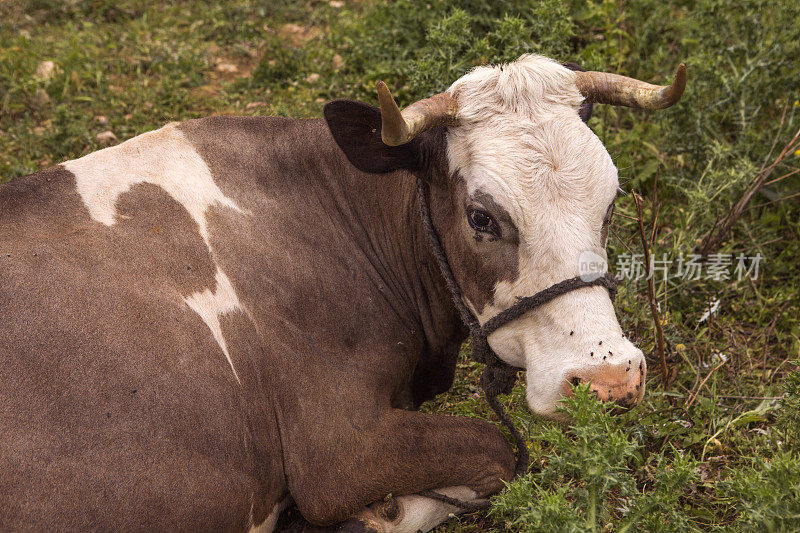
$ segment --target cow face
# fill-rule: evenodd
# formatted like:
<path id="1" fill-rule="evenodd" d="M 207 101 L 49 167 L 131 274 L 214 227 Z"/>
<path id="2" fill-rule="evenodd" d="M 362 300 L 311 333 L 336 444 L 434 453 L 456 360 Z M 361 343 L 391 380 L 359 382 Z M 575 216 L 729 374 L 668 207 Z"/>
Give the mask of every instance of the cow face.
<path id="1" fill-rule="evenodd" d="M 488 294 L 473 283 L 463 283 L 466 298 L 481 323 L 525 297 L 579 274 L 579 262 L 587 251 L 604 258 L 610 214 L 619 186 L 616 167 L 600 141 L 578 114 L 584 99 L 575 84 L 574 72 L 544 58 L 526 58 L 502 68 L 478 68 L 456 82 L 449 91 L 459 104 L 459 124 L 447 130 L 447 162 L 452 185 L 452 230 L 442 236 L 463 257 L 468 254 L 472 273 L 451 263 L 461 280 L 473 275 L 491 281 Z M 642 352 L 624 337 L 605 287 L 590 287 L 567 293 L 490 335 L 489 344 L 504 361 L 526 369 L 528 406 L 535 412 L 551 416 L 561 395 L 570 392 L 570 383 L 589 382 L 599 397 L 628 405 L 638 402 L 644 391 L 646 366 Z"/>
<path id="2" fill-rule="evenodd" d="M 586 85 L 595 90 L 600 83 L 576 72 L 546 58 L 525 55 L 517 62 L 499 67 L 478 67 L 454 83 L 446 93 L 412 105 L 401 114 L 386 90 L 379 85 L 383 117 L 381 130 L 364 119 L 364 135 L 357 135 L 351 121 L 345 135 L 336 124 L 339 111 L 330 103 L 325 112 L 333 134 L 352 162 L 364 170 L 380 173 L 397 167 L 409 169 L 430 183 L 432 216 L 454 274 L 471 309 L 482 323 L 521 299 L 580 273 L 580 261 L 588 255 L 605 258 L 605 243 L 618 185 L 617 171 L 607 151 L 585 122 L 588 118 Z M 528 406 L 536 413 L 553 417 L 560 397 L 571 392 L 571 384 L 588 383 L 600 398 L 629 406 L 638 402 L 644 393 L 646 365 L 642 352 L 623 335 L 606 288 L 589 287 L 567 293 L 494 332 L 488 339 L 493 350 L 506 362 L 526 369 Z M 651 108 L 636 101 L 646 89 L 663 93 L 666 89 L 619 77 L 641 86 L 610 95 L 588 92 L 595 101 Z M 383 142 L 376 141 L 376 129 L 383 132 Z"/>

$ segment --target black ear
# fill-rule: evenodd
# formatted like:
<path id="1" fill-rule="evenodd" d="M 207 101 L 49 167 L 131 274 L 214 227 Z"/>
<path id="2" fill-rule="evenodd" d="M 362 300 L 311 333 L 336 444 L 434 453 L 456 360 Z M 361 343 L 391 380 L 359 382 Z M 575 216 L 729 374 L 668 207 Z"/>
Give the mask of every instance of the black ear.
<path id="1" fill-rule="evenodd" d="M 593 103 L 589 100 L 584 100 L 584 101 L 579 109 L 579 115 L 584 122 L 587 124 L 592 115 L 593 109 Z M 585 72 L 586 70 L 579 65 L 575 63 L 571 62 L 567 62 L 562 65 L 571 70 L 576 71 Z"/>
<path id="2" fill-rule="evenodd" d="M 355 101 L 345 100 L 336 100 L 324 105 L 324 117 L 335 140 L 350 162 L 361 171 L 372 173 L 384 173 L 400 169 L 415 171 L 421 168 L 420 139 L 415 139 L 406 144 L 392 147 L 384 144 L 381 139 L 381 114 L 379 108 Z"/>

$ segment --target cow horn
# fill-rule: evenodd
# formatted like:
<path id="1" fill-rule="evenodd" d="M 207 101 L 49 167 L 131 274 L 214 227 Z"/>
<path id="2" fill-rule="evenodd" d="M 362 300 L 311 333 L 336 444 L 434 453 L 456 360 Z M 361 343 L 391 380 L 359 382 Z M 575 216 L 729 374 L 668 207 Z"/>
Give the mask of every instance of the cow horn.
<path id="1" fill-rule="evenodd" d="M 617 105 L 647 109 L 662 109 L 672 106 L 680 99 L 684 91 L 686 83 L 686 66 L 682 62 L 677 69 L 673 82 L 667 86 L 658 86 L 620 75 L 595 71 L 575 72 L 576 84 L 583 96 L 592 101 L 598 103 Z"/>
<path id="2" fill-rule="evenodd" d="M 457 107 L 456 101 L 447 93 L 440 93 L 428 98 L 413 103 L 401 112 L 383 80 L 377 83 L 377 89 L 382 120 L 381 138 L 384 143 L 389 146 L 397 146 L 407 143 L 426 130 L 438 126 L 454 125 L 456 121 Z"/>

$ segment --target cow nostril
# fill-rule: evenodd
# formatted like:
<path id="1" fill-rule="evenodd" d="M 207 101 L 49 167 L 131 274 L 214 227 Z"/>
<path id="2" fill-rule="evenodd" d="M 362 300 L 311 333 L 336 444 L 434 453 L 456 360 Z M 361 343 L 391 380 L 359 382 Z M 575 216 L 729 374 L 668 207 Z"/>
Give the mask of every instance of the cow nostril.
<path id="1" fill-rule="evenodd" d="M 579 377 L 575 376 L 574 376 L 569 379 L 570 384 L 574 387 L 577 387 L 580 383 L 581 381 Z"/>

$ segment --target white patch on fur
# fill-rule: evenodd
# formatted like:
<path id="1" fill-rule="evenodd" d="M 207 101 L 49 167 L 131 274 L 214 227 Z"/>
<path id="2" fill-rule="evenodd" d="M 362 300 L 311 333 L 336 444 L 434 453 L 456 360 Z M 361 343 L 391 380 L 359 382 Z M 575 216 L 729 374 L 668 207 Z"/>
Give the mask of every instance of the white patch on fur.
<path id="1" fill-rule="evenodd" d="M 215 183 L 209 168 L 176 124 L 172 123 L 157 130 L 145 133 L 115 146 L 91 153 L 79 159 L 65 162 L 62 166 L 75 175 L 78 192 L 93 219 L 108 226 L 114 225 L 117 217 L 116 203 L 120 195 L 140 183 L 149 183 L 160 187 L 185 208 L 197 224 L 201 235 L 208 245 L 209 237 L 205 214 L 211 206 L 222 206 L 241 212 L 235 202 L 224 194 Z"/>
<path id="2" fill-rule="evenodd" d="M 252 525 L 248 533 L 272 533 L 281 514 L 289 505 L 292 500 L 288 497 L 275 504 L 272 511 L 262 523 L 258 525 Z"/>
<path id="3" fill-rule="evenodd" d="M 209 328 L 226 358 L 237 381 L 241 383 L 237 372 L 235 368 L 222 333 L 220 321 L 221 317 L 232 312 L 244 310 L 229 279 L 218 266 L 216 274 L 216 288 L 214 292 L 209 289 L 194 294 L 184 299 L 187 305 L 199 315 Z"/>
<path id="4" fill-rule="evenodd" d="M 579 255 L 587 249 L 606 257 L 600 241 L 604 216 L 618 189 L 617 171 L 603 144 L 577 114 L 583 98 L 574 83 L 574 72 L 549 59 L 537 56 L 523 56 L 516 62 L 499 67 L 478 67 L 458 80 L 448 90 L 459 103 L 459 125 L 448 129 L 447 143 L 450 172 L 458 172 L 465 179 L 468 193 L 485 192 L 509 213 L 519 231 L 518 279 L 496 285 L 492 304 L 484 307 L 478 317 L 482 323 L 513 304 L 518 297 L 528 296 L 578 274 Z M 489 342 L 500 357 L 511 364 L 527 368 L 527 396 L 532 411 L 545 415 L 553 414 L 565 382 L 577 370 L 586 370 L 600 365 L 619 364 L 622 377 L 629 359 L 634 365 L 643 360 L 642 353 L 623 336 L 606 291 L 602 288 L 586 288 L 566 294 L 491 334 Z M 492 254 L 492 242 L 481 242 L 485 254 Z M 464 220 L 465 233 L 472 232 Z"/>
<path id="5" fill-rule="evenodd" d="M 213 258 L 213 250 L 210 244 L 206 213 L 212 206 L 226 207 L 242 214 L 237 204 L 220 190 L 205 162 L 174 122 L 157 130 L 145 133 L 122 143 L 87 155 L 79 159 L 65 162 L 63 166 L 75 176 L 77 189 L 92 219 L 110 227 L 117 222 L 116 204 L 120 196 L 137 184 L 146 183 L 158 186 L 184 207 L 197 225 L 199 232 Z M 217 266 L 215 292 L 208 289 L 185 298 L 185 303 L 196 312 L 208 326 L 231 367 L 236 380 L 240 381 L 221 331 L 220 316 L 242 309 L 231 282 Z"/>
<path id="6" fill-rule="evenodd" d="M 399 517 L 390 523 L 376 514 L 376 509 L 382 502 L 371 505 L 355 516 L 358 518 L 365 518 L 378 524 L 382 529 L 382 533 L 415 533 L 419 531 L 426 532 L 431 530 L 454 515 L 461 514 L 463 510 L 437 500 L 417 495 L 408 495 L 395 498 L 400 510 Z M 476 499 L 476 493 L 467 487 L 462 486 L 437 489 L 436 492 L 461 500 L 470 502 L 481 501 Z"/>

